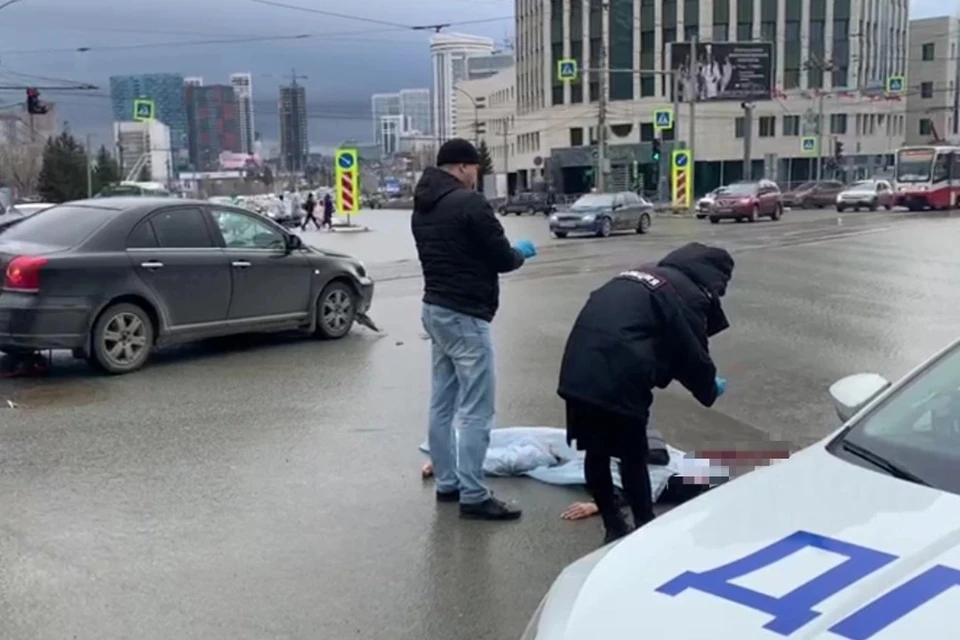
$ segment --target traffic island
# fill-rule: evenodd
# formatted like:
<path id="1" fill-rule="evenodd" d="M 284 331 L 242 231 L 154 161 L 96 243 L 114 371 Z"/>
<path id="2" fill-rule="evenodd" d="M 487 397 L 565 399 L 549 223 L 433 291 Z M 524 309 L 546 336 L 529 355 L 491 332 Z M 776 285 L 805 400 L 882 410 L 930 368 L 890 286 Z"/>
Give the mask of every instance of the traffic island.
<path id="1" fill-rule="evenodd" d="M 332 230 L 338 233 L 353 233 L 368 232 L 372 230 L 364 225 L 359 225 L 350 221 L 335 220 L 332 224 Z"/>

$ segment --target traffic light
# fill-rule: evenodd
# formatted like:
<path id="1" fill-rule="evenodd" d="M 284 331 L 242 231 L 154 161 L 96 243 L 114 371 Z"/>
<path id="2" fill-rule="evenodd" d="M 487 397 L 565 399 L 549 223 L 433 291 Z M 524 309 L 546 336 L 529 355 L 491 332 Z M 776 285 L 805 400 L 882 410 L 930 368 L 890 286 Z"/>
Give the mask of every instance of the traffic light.
<path id="1" fill-rule="evenodd" d="M 834 157 L 839 161 L 843 154 L 843 142 L 839 140 L 835 140 L 834 149 Z"/>
<path id="2" fill-rule="evenodd" d="M 41 103 L 39 99 L 39 92 L 33 88 L 26 89 L 27 105 L 27 110 L 30 115 L 39 115 L 46 114 L 48 111 L 47 106 Z"/>
<path id="3" fill-rule="evenodd" d="M 658 138 L 654 138 L 652 142 L 652 158 L 654 162 L 659 162 L 661 155 L 661 140 Z"/>

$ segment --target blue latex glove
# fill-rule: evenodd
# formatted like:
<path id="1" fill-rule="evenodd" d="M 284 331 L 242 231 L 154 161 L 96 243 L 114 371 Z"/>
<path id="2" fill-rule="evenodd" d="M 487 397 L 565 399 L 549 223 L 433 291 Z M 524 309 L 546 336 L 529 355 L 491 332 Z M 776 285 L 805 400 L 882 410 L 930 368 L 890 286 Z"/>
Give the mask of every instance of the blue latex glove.
<path id="1" fill-rule="evenodd" d="M 534 258 L 537 254 L 535 246 L 530 240 L 521 240 L 514 245 L 514 247 L 525 259 Z"/>
<path id="2" fill-rule="evenodd" d="M 724 395 L 726 389 L 727 383 L 725 379 L 720 377 L 716 377 L 715 381 L 717 393 L 717 397 L 720 397 Z"/>

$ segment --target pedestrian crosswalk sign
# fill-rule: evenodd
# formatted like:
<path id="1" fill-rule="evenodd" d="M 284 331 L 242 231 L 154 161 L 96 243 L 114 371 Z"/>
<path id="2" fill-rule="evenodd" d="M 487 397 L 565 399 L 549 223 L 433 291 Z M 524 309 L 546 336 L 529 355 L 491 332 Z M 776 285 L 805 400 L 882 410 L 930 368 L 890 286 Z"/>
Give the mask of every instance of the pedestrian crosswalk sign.
<path id="1" fill-rule="evenodd" d="M 891 76 L 887 78 L 886 88 L 887 94 L 901 94 L 904 90 L 904 76 Z"/>
<path id="2" fill-rule="evenodd" d="M 816 153 L 817 149 L 817 137 L 807 136 L 802 138 L 801 139 L 801 151 L 806 154 L 811 154 Z"/>
<path id="3" fill-rule="evenodd" d="M 155 119 L 155 105 L 154 101 L 147 99 L 137 99 L 134 101 L 133 118 L 136 121 L 151 121 Z"/>
<path id="4" fill-rule="evenodd" d="M 673 129 L 674 115 L 672 109 L 663 108 L 654 111 L 654 130 L 658 133 L 663 131 Z"/>
<path id="5" fill-rule="evenodd" d="M 565 82 L 568 82 L 576 80 L 578 76 L 578 64 L 576 60 L 572 59 L 560 59 L 557 64 L 557 71 L 558 79 Z"/>

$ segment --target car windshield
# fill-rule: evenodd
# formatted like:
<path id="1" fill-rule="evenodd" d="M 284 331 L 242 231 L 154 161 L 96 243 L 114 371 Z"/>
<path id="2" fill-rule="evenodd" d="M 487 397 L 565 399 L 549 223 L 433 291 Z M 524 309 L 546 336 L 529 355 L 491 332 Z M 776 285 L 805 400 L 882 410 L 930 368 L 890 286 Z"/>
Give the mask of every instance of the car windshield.
<path id="1" fill-rule="evenodd" d="M 933 149 L 922 149 L 915 149 L 901 150 L 897 156 L 896 181 L 910 183 L 917 182 L 926 182 L 931 180 L 931 174 L 935 153 Z"/>
<path id="2" fill-rule="evenodd" d="M 757 192 L 758 186 L 756 183 L 740 183 L 736 184 L 733 184 L 723 188 L 722 195 L 729 196 L 741 196 L 752 195 Z"/>
<path id="3" fill-rule="evenodd" d="M 942 356 L 844 434 L 842 442 L 848 442 L 888 461 L 891 465 L 933 486 L 960 495 L 960 474 L 955 473 L 960 463 L 960 346 Z"/>
<path id="4" fill-rule="evenodd" d="M 611 194 L 589 194 L 581 197 L 572 205 L 571 210 L 579 210 L 601 208 L 607 208 L 612 207 L 615 195 Z"/>
<path id="5" fill-rule="evenodd" d="M 812 189 L 816 187 L 818 183 L 814 181 L 806 182 L 800 185 L 793 190 L 797 191 L 807 191 Z"/>
<path id="6" fill-rule="evenodd" d="M 104 224 L 116 216 L 118 211 L 113 209 L 85 206 L 59 205 L 30 216 L 5 231 L 2 237 L 3 241 L 19 241 L 28 243 L 60 247 L 74 247 L 79 245 Z"/>
<path id="7" fill-rule="evenodd" d="M 852 184 L 849 188 L 849 190 L 854 191 L 874 191 L 876 188 L 876 182 L 872 181 L 863 181 Z"/>

